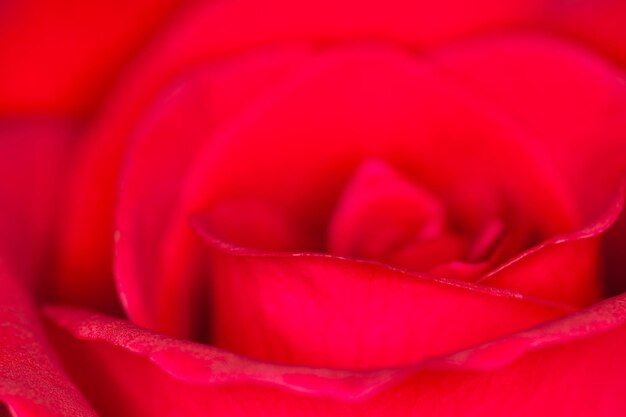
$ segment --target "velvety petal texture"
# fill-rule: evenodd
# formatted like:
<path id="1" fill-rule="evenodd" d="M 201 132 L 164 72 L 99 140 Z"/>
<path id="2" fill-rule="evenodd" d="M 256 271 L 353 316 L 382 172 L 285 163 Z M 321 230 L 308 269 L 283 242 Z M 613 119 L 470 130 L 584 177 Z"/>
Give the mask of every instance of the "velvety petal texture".
<path id="1" fill-rule="evenodd" d="M 102 416 L 159 415 L 165 413 L 177 415 L 311 415 L 346 416 L 406 415 L 411 416 L 428 415 L 455 416 L 461 411 L 465 415 L 505 415 L 521 416 L 536 414 L 583 416 L 592 415 L 611 417 L 625 406 L 621 385 L 626 368 L 621 349 L 626 340 L 624 297 L 610 299 L 563 319 L 552 321 L 525 332 L 451 355 L 420 362 L 405 368 L 360 372 L 272 365 L 251 360 L 204 345 L 186 342 L 155 334 L 122 321 L 89 312 L 59 307 L 49 307 L 45 311 L 53 341 L 64 357 L 69 372 L 78 382 Z"/>
<path id="2" fill-rule="evenodd" d="M 47 339 L 39 320 L 35 307 L 22 287 L 6 269 L 6 265 L 1 265 L 0 274 L 0 414 L 3 404 L 13 417 L 96 417 L 97 415 L 65 373 Z"/>
<path id="3" fill-rule="evenodd" d="M 0 4 L 0 416 L 359 416 L 582 416 L 619 417 L 626 408 L 626 209 L 626 7 L 621 0 L 335 1 L 171 0 L 126 2 L 25 1 Z"/>
<path id="4" fill-rule="evenodd" d="M 210 273 L 213 279 L 209 287 L 211 342 L 218 346 L 267 361 L 339 368 L 376 368 L 405 365 L 423 358 L 452 352 L 479 342 L 492 339 L 568 313 L 569 309 L 525 299 L 521 294 L 438 280 L 398 272 L 379 265 L 321 256 L 247 256 L 221 252 L 217 246 Z"/>

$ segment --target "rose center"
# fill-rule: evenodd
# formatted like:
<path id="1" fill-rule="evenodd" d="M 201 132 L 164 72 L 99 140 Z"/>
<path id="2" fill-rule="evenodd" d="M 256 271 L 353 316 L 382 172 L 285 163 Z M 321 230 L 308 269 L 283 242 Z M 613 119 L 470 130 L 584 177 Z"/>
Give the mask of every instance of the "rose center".
<path id="1" fill-rule="evenodd" d="M 411 178 L 404 176 L 380 160 L 367 160 L 357 169 L 344 187 L 330 215 L 321 246 L 319 232 L 312 233 L 310 228 L 288 215 L 287 211 L 258 199 L 230 199 L 221 201 L 201 216 L 196 216 L 196 223 L 218 241 L 235 247 L 274 252 L 324 252 L 337 256 L 379 262 L 402 269 L 461 279 L 472 279 L 523 249 L 529 242 L 529 226 L 519 222 L 518 216 L 514 216 L 502 209 L 502 204 L 485 204 L 489 199 L 471 187 L 464 189 L 464 193 L 451 193 L 442 197 L 434 194 Z M 475 199 L 481 204 L 471 204 Z"/>
<path id="2" fill-rule="evenodd" d="M 478 263 L 485 260 L 493 253 L 504 235 L 504 222 L 498 218 L 489 219 L 474 236 L 468 236 L 466 232 L 454 225 L 445 203 L 425 189 L 396 172 L 382 161 L 375 160 L 365 162 L 346 186 L 330 222 L 327 238 L 327 249 L 331 254 L 348 257 L 374 260 L 415 271 L 428 271 L 461 263 Z"/>

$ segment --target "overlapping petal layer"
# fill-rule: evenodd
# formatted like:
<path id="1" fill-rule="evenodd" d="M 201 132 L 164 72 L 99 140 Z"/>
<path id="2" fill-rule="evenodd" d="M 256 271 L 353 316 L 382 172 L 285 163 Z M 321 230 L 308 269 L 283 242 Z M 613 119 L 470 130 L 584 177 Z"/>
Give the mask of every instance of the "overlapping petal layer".
<path id="1" fill-rule="evenodd" d="M 93 313 L 60 307 L 49 307 L 45 311 L 54 344 L 61 353 L 69 371 L 102 416 L 117 416 L 209 413 L 218 416 L 258 415 L 277 416 L 285 415 L 372 416 L 384 414 L 455 416 L 460 410 L 469 415 L 500 415 L 523 416 L 534 414 L 611 417 L 626 405 L 620 386 L 626 367 L 621 348 L 626 341 L 625 302 L 623 296 L 607 300 L 562 319 L 549 322 L 525 332 L 456 354 L 424 361 L 405 368 L 360 372 L 273 365 L 248 359 L 211 347 L 158 335 L 125 322 Z"/>
<path id="2" fill-rule="evenodd" d="M 14 417 L 97 417 L 95 413 L 79 391 L 64 372 L 41 326 L 34 304 L 22 287 L 6 270 L 6 265 L 1 265 L 0 270 L 0 415 L 4 404 Z"/>
<path id="3" fill-rule="evenodd" d="M 449 214 L 438 197 L 405 180 L 382 161 L 366 161 L 357 171 L 342 193 L 328 226 L 326 251 L 331 254 L 340 256 L 374 260 L 415 271 L 427 271 L 433 267 L 446 262 L 463 259 L 469 250 L 470 242 L 462 236 L 449 230 Z"/>
<path id="4" fill-rule="evenodd" d="M 578 205 L 587 222 L 595 220 L 606 208 L 618 187 L 626 168 L 626 76 L 602 58 L 571 44 L 540 36 L 518 36 L 493 37 L 463 42 L 436 52 L 432 58 L 444 73 L 459 80 L 468 88 L 497 106 L 534 134 L 529 139 L 538 142 L 574 190 Z"/>
<path id="5" fill-rule="evenodd" d="M 308 53 L 304 48 L 281 48 L 238 58 L 220 65 L 200 68 L 177 83 L 171 92 L 147 115 L 128 150 L 120 188 L 115 235 L 116 249 L 115 271 L 118 278 L 118 290 L 125 308 L 131 319 L 138 323 L 150 325 L 155 309 L 151 281 L 160 274 L 156 260 L 162 255 L 163 238 L 177 205 L 183 179 L 197 153 L 210 140 L 217 130 L 258 96 L 262 95 L 296 65 L 300 63 Z"/>
<path id="6" fill-rule="evenodd" d="M 534 225 L 534 230 L 544 237 L 572 229 L 577 224 L 576 211 L 565 189 L 538 150 L 529 146 L 523 132 L 492 112 L 484 104 L 465 97 L 458 87 L 437 76 L 431 67 L 393 49 L 357 47 L 326 54 L 309 63 L 264 100 L 235 119 L 202 149 L 189 176 L 181 186 L 185 188 L 158 261 L 160 276 L 144 282 L 157 288 L 155 305 L 160 309 L 154 326 L 169 333 L 178 332 L 195 319 L 195 309 L 187 300 L 202 278 L 192 275 L 198 264 L 198 242 L 188 227 L 189 215 L 210 211 L 222 201 L 257 201 L 282 213 L 322 247 L 325 229 L 340 193 L 349 177 L 364 159 L 375 157 L 386 161 L 416 183 L 435 191 L 450 208 L 454 212 L 462 212 L 465 201 L 456 197 L 479 184 L 489 193 L 502 194 L 519 216 Z"/>
<path id="7" fill-rule="evenodd" d="M 174 180 L 185 171 L 185 160 L 194 154 L 193 144 L 201 140 L 210 138 L 210 134 L 233 112 L 270 83 L 306 52 L 303 48 L 279 48 L 235 59 L 213 66 L 207 64 L 198 69 L 184 74 L 151 105 L 133 106 L 132 101 L 116 100 L 91 132 L 85 147 L 78 150 L 76 166 L 64 209 L 60 247 L 60 260 L 57 274 L 59 278 L 58 292 L 64 294 L 67 302 L 115 311 L 118 298 L 113 288 L 111 249 L 113 245 L 114 229 L 112 206 L 117 194 L 123 154 L 134 136 L 149 136 L 148 129 L 164 128 L 161 136 L 169 135 L 167 144 L 161 137 L 137 138 L 132 152 L 126 157 L 128 167 L 120 203 L 124 205 L 133 195 L 126 189 L 139 190 L 137 183 L 148 180 L 159 198 L 144 202 L 150 212 L 161 209 L 167 213 L 167 204 L 175 202 L 177 186 Z M 147 127 L 140 128 L 140 115 L 147 112 Z M 164 178 L 163 183 L 150 182 L 150 175 L 158 175 Z M 187 120 L 181 120 L 182 114 L 194 120 L 194 124 L 188 125 Z M 159 244 L 149 239 L 143 239 L 142 245 Z M 146 216 L 145 221 L 158 217 L 157 213 Z M 148 122 L 159 124 L 151 127 Z M 158 220 L 150 224 L 158 226 Z M 146 232 L 157 233 L 144 228 Z"/>
<path id="8" fill-rule="evenodd" d="M 5 268 L 17 276 L 28 291 L 40 298 L 52 299 L 53 295 L 48 292 L 53 277 L 42 273 L 50 268 L 51 253 L 54 234 L 56 233 L 56 221 L 59 213 L 60 193 L 65 179 L 67 154 L 70 147 L 73 130 L 71 125 L 63 120 L 6 120 L 0 122 L 0 254 Z"/>
<path id="9" fill-rule="evenodd" d="M 626 68 L 626 45 L 622 41 L 626 36 L 626 27 L 623 23 L 626 18 L 626 4 L 619 0 L 608 0 L 571 2 L 553 1 L 547 0 L 543 6 L 538 30 L 547 32 L 584 46 L 595 54 Z"/>
<path id="10" fill-rule="evenodd" d="M 167 18 L 181 3 L 174 0 L 158 1 L 135 1 L 131 3 L 120 1 L 94 1 L 86 2 L 38 0 L 34 1 L 4 2 L 0 7 L 0 55 L 2 63 L 0 67 L 0 115 L 10 115 L 34 113 L 68 117 L 75 117 L 91 110 L 127 62 Z"/>
<path id="11" fill-rule="evenodd" d="M 529 22 L 609 52 L 614 62 L 624 62 L 620 0 L 600 0 L 589 14 L 585 6 L 557 2 L 497 1 L 428 3 L 396 1 L 362 3 L 322 1 L 305 5 L 282 1 L 255 4 L 234 0 L 190 7 L 133 67 L 85 139 L 67 201 L 55 291 L 66 301 L 114 312 L 117 303 L 111 275 L 111 245 L 116 241 L 117 290 L 131 321 L 170 334 L 198 339 L 267 361 L 354 369 L 397 368 L 363 372 L 274 365 L 142 330 L 129 323 L 61 306 L 47 309 L 51 335 L 71 374 L 102 415 L 245 415 L 264 413 L 268 415 L 456 415 L 534 415 L 611 416 L 626 405 L 619 391 L 626 367 L 620 349 L 626 343 L 624 296 L 609 299 L 561 319 L 572 310 L 545 299 L 583 308 L 600 299 L 600 274 L 611 295 L 623 291 L 626 254 L 623 196 L 611 203 L 626 162 L 626 92 L 623 75 L 585 52 L 547 38 L 503 35 L 464 43 L 417 58 L 413 53 L 465 35 L 525 26 Z M 363 231 L 349 219 L 367 205 L 368 190 L 345 194 L 346 186 L 365 160 L 384 160 L 423 197 L 432 191 L 449 210 L 466 212 L 468 224 L 480 223 L 493 212 L 492 202 L 503 200 L 532 232 L 535 245 L 472 284 L 406 273 L 375 263 L 304 253 L 322 251 L 334 212 L 339 237 Z M 16 186 L 5 180 L 0 210 L 0 251 L 28 285 L 34 282 L 49 232 L 54 190 L 61 152 L 40 132 L 44 151 L 26 158 L 12 126 L 7 141 L 0 142 L 3 176 L 15 176 L 24 160 L 38 167 Z M 1 361 L 3 400 L 16 415 L 90 415 L 91 411 L 51 357 L 28 301 L 12 301 L 19 314 L 5 313 L 7 343 L 0 346 L 15 363 Z M 52 77 L 60 83 L 36 83 L 20 107 L 72 111 L 94 91 L 74 88 L 92 77 L 105 79 L 122 58 L 102 67 L 96 51 L 92 61 L 52 64 Z M 488 264 L 453 263 L 432 271 L 438 276 L 475 277 L 489 270 Z M 130 49 L 169 6 L 167 2 L 135 32 L 123 29 L 104 44 L 128 37 Z M 50 385 L 54 406 L 39 405 L 29 389 Z M 382 39 L 409 49 L 411 54 L 378 45 Z M 189 225 L 191 220 L 210 245 L 207 251 Z M 362 205 L 342 205 L 340 196 L 361 199 Z M 1 290 L 23 297 L 9 279 Z M 284 46 L 302 42 L 316 47 L 316 57 L 305 47 Z M 514 246 L 528 237 L 522 233 L 506 243 Z M 0 113 L 7 98 L 0 80 Z M 363 259 L 370 256 L 348 250 L 341 254 Z M 416 203 L 415 193 L 404 193 L 405 202 Z M 117 229 L 113 225 L 113 209 L 117 196 Z M 36 32 L 19 36 L 41 42 Z M 21 75 L 6 65 L 10 78 Z M 395 220 L 416 226 L 412 218 Z M 19 93 L 26 83 L 10 86 Z"/>
<path id="12" fill-rule="evenodd" d="M 119 82 L 86 133 L 77 160 L 64 211 L 63 240 L 60 244 L 59 275 L 66 278 L 65 287 L 82 287 L 80 300 L 73 297 L 73 302 L 115 310 L 115 298 L 111 290 L 110 270 L 116 188 L 124 152 L 133 130 L 141 116 L 164 88 L 190 68 L 273 43 L 284 44 L 302 43 L 319 47 L 335 43 L 372 40 L 376 43 L 393 40 L 404 46 L 427 46 L 476 32 L 483 32 L 516 25 L 539 13 L 538 3 L 518 0 L 503 3 L 491 0 L 482 0 L 469 6 L 460 1 L 433 4 L 429 2 L 377 1 L 366 3 L 320 1 L 298 4 L 280 0 L 260 3 L 227 0 L 193 5 L 172 20 L 171 26 L 155 39 Z M 96 54 L 100 48 L 90 48 L 97 58 L 84 62 L 96 66 L 104 57 Z M 125 8 L 125 17 L 141 11 L 142 3 L 138 3 L 136 8 Z M 138 36 L 150 27 L 150 19 L 144 18 L 145 26 L 131 36 Z M 85 45 L 90 36 L 77 36 L 80 45 Z M 68 105 L 75 102 L 71 96 L 81 92 L 70 89 Z M 119 25 L 120 33 L 125 33 L 125 25 Z M 86 288 L 85 281 L 89 281 L 93 289 Z M 170 3 L 163 3 L 161 11 L 166 9 Z M 98 67 L 98 71 L 108 71 L 107 67 Z M 256 19 L 257 15 L 264 15 L 265 19 Z M 71 71 L 60 75 L 73 75 Z"/>
<path id="13" fill-rule="evenodd" d="M 205 234 L 214 251 L 210 271 L 212 277 L 208 290 L 210 342 L 219 347 L 271 362 L 298 364 L 346 369 L 368 369 L 406 365 L 427 357 L 449 353 L 570 313 L 570 309 L 527 299 L 521 294 L 451 281 L 440 280 L 393 270 L 386 266 L 320 255 L 254 255 L 233 253 Z"/>

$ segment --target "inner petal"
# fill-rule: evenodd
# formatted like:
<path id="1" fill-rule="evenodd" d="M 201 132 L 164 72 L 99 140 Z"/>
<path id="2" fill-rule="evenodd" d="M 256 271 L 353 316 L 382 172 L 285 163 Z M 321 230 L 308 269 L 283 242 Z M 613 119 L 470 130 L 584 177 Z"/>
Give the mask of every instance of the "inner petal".
<path id="1" fill-rule="evenodd" d="M 169 329 L 180 329 L 198 315 L 187 303 L 191 290 L 187 285 L 201 260 L 197 239 L 188 226 L 189 215 L 205 212 L 221 201 L 244 198 L 261 199 L 307 229 L 323 234 L 332 218 L 344 186 L 364 159 L 374 157 L 383 159 L 430 190 L 435 190 L 453 213 L 465 213 L 463 205 L 449 204 L 460 183 L 483 185 L 500 197 L 506 189 L 506 197 L 530 223 L 551 234 L 570 229 L 575 221 L 569 194 L 542 156 L 540 150 L 528 145 L 526 134 L 486 105 L 463 93 L 457 86 L 438 76 L 434 68 L 402 52 L 370 46 L 330 51 L 309 62 L 287 82 L 262 101 L 227 124 L 198 153 L 181 186 L 180 198 L 162 241 L 161 256 L 155 257 L 157 275 L 146 276 L 155 288 L 154 304 L 157 308 L 157 321 Z M 453 230 L 463 230 L 463 235 L 476 236 L 459 228 L 455 220 Z M 479 204 L 476 211 L 482 213 L 484 204 Z"/>
<path id="2" fill-rule="evenodd" d="M 441 201 L 427 190 L 396 172 L 384 162 L 380 160 L 368 160 L 358 170 L 345 189 L 331 220 L 328 233 L 328 251 L 336 255 L 377 260 L 415 270 L 427 270 L 436 265 L 464 257 L 468 246 L 465 239 L 451 231 L 447 224 L 447 212 Z"/>
<path id="3" fill-rule="evenodd" d="M 305 227 L 297 222 L 279 207 L 271 205 L 258 199 L 228 199 L 218 203 L 209 210 L 194 217 L 195 221 L 201 222 L 212 234 L 216 239 L 226 244 L 245 249 L 272 252 L 319 252 L 321 248 L 316 241 L 315 235 L 307 231 Z"/>

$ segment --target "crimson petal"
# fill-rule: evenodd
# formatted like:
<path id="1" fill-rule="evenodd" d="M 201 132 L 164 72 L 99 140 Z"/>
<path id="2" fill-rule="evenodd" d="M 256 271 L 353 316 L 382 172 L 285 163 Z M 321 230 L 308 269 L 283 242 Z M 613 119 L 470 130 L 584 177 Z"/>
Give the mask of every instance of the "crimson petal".
<path id="1" fill-rule="evenodd" d="M 175 0 L 163 0 L 156 3 L 149 0 L 141 0 L 130 3 L 115 0 L 82 2 L 36 1 L 2 2 L 0 13 L 0 114 L 9 115 L 28 113 L 54 114 L 58 116 L 73 117 L 91 110 L 132 55 L 145 44 L 147 39 L 181 4 Z"/>
<path id="2" fill-rule="evenodd" d="M 482 103 L 465 96 L 458 86 L 438 77 L 433 68 L 395 49 L 364 46 L 338 49 L 314 59 L 256 106 L 241 114 L 215 135 L 201 151 L 182 187 L 181 200 L 165 238 L 162 255 L 158 257 L 160 277 L 149 277 L 157 288 L 155 305 L 160 309 L 157 320 L 159 329 L 172 334 L 198 318 L 194 308 L 188 302 L 198 276 L 193 276 L 200 262 L 198 241 L 188 227 L 188 219 L 191 214 L 211 212 L 219 202 L 248 197 L 270 207 L 279 207 L 284 214 L 321 241 L 333 208 L 351 173 L 367 158 L 379 158 L 398 168 L 412 181 L 436 192 L 445 201 L 453 201 L 456 194 L 462 194 L 463 187 L 479 184 L 497 193 L 504 193 L 525 219 L 548 235 L 569 230 L 577 224 L 575 208 L 558 177 L 521 131 L 501 118 Z M 457 201 L 451 211 L 462 212 L 464 201 Z"/>
<path id="3" fill-rule="evenodd" d="M 434 54 L 433 59 L 444 74 L 462 81 L 463 85 L 492 102 L 533 133 L 532 139 L 544 148 L 574 190 L 586 222 L 590 223 L 601 215 L 611 200 L 626 166 L 626 79 L 624 74 L 599 57 L 568 43 L 540 36 L 509 35 L 469 41 L 444 49 Z"/>
<path id="4" fill-rule="evenodd" d="M 283 0 L 259 3 L 236 0 L 195 3 L 173 20 L 171 26 L 157 37 L 128 70 L 102 108 L 92 127 L 85 135 L 64 211 L 64 234 L 59 246 L 61 258 L 58 275 L 68 278 L 68 286 L 83 287 L 83 297 L 74 301 L 91 305 L 107 294 L 108 305 L 115 305 L 115 297 L 112 290 L 110 269 L 116 187 L 123 153 L 137 121 L 161 90 L 188 69 L 207 62 L 212 62 L 275 42 L 282 44 L 301 43 L 316 45 L 371 38 L 396 40 L 400 45 L 429 46 L 472 33 L 489 31 L 519 23 L 536 14 L 540 2 L 521 0 L 502 2 L 495 0 L 481 0 L 470 5 L 458 0 L 439 2 L 408 2 L 403 0 L 363 2 L 314 1 L 305 5 Z M 61 103 L 61 108 L 73 107 L 79 101 L 72 96 L 92 89 L 73 90 Z M 94 58 L 85 62 L 109 77 L 109 69 Z M 148 25 L 130 37 L 149 33 L 148 23 L 158 21 L 158 15 L 152 20 L 143 15 L 141 20 Z M 123 7 L 130 15 L 141 10 L 142 3 L 135 8 Z M 90 22 L 87 29 L 91 28 L 91 19 L 83 19 L 75 29 L 84 30 L 83 22 Z M 77 80 L 72 73 L 64 74 L 69 81 Z M 152 9 L 165 13 L 167 3 L 158 3 L 165 9 Z M 46 87 L 57 85 L 46 80 Z M 87 288 L 83 283 L 86 279 L 91 283 Z M 99 5 L 93 11 L 99 16 Z M 48 39 L 34 34 L 35 39 Z M 125 45 L 132 49 L 133 41 Z"/>
<path id="5" fill-rule="evenodd" d="M 0 214 L 0 254 L 3 258 L 7 269 L 20 278 L 28 291 L 40 298 L 55 298 L 49 291 L 54 278 L 48 272 L 50 268 L 49 264 L 59 208 L 59 196 L 65 179 L 67 154 L 73 133 L 72 125 L 63 121 L 23 120 L 15 121 L 5 120 L 0 123 Z"/>
<path id="6" fill-rule="evenodd" d="M 287 72 L 305 58 L 308 52 L 301 48 L 279 48 L 245 56 L 217 65 L 197 69 L 180 82 L 147 114 L 129 147 L 122 174 L 116 215 L 115 248 L 114 268 L 116 273 L 118 292 L 126 311 L 132 320 L 143 325 L 154 326 L 153 278 L 159 274 L 155 260 L 160 254 L 163 237 L 177 204 L 180 185 L 192 160 L 217 129 L 260 96 Z M 181 330 L 194 325 L 190 321 Z"/>
<path id="7" fill-rule="evenodd" d="M 450 417 L 475 411 L 478 403 L 480 415 L 488 417 L 502 416 L 555 415 L 612 417 L 626 405 L 621 382 L 626 368 L 622 347 L 626 341 L 626 299 L 620 295 L 569 316 L 467 351 L 425 361 L 405 368 L 360 372 L 274 365 L 247 359 L 215 348 L 156 334 L 123 321 L 97 314 L 59 306 L 48 307 L 44 310 L 52 338 L 68 369 L 102 416 L 160 416 L 165 413 L 197 416 L 209 414 L 217 416 L 265 416 L 310 415 L 343 416 L 352 414 L 369 417 L 380 415 L 436 415 Z"/>
<path id="8" fill-rule="evenodd" d="M 569 234 L 556 236 L 520 254 L 483 277 L 479 282 L 482 284 L 519 291 L 525 294 L 577 306 L 585 306 L 601 300 L 602 296 L 602 273 L 607 273 L 601 267 L 601 243 L 603 238 L 614 225 L 624 211 L 624 185 L 618 195 L 601 218 L 584 228 Z"/>
<path id="9" fill-rule="evenodd" d="M 626 68 L 626 46 L 623 41 L 626 36 L 626 29 L 623 23 L 626 18 L 626 4 L 620 0 L 586 0 L 575 2 L 561 2 L 557 1 L 547 2 L 545 9 L 542 14 L 541 28 L 566 39 L 572 39 L 577 43 L 581 44 L 612 61 L 620 64 L 622 68 Z"/>
<path id="10" fill-rule="evenodd" d="M 0 414 L 3 402 L 15 417 L 96 417 L 95 413 L 64 372 L 47 340 L 32 302 L 18 283 L 2 267 L 0 274 Z"/>
<path id="11" fill-rule="evenodd" d="M 358 170 L 347 187 L 333 213 L 328 232 L 328 252 L 334 255 L 376 260 L 396 266 L 424 272 L 437 264 L 462 258 L 467 244 L 458 236 L 452 235 L 447 229 L 448 215 L 440 201 L 426 190 L 422 190 L 419 185 L 408 182 L 382 161 L 366 161 Z"/>
<path id="12" fill-rule="evenodd" d="M 211 341 L 220 347 L 272 362 L 341 368 L 363 369 L 405 365 L 428 357 L 452 352 L 565 314 L 569 310 L 523 298 L 521 294 L 399 272 L 382 265 L 322 255 L 284 255 L 256 254 L 234 249 L 213 238 L 200 219 L 195 219 L 196 227 L 212 249 L 211 274 L 213 278 L 209 288 Z"/>
<path id="13" fill-rule="evenodd" d="M 619 210 L 610 202 L 626 167 L 626 84 L 624 74 L 590 52 L 564 42 L 537 36 L 521 36 L 517 35 L 471 41 L 439 51 L 434 60 L 448 75 L 459 79 L 478 94 L 496 103 L 513 117 L 536 134 L 532 136 L 546 149 L 576 194 L 586 223 L 601 234 L 605 226 L 600 218 L 611 218 Z M 498 271 L 487 282 L 578 305 L 588 304 L 597 298 L 597 288 L 589 288 L 590 281 L 585 277 L 577 278 L 576 272 L 597 268 L 599 250 L 603 259 L 611 259 L 603 272 L 611 277 L 606 279 L 609 293 L 614 294 L 622 288 L 618 258 L 625 252 L 621 249 L 622 234 L 610 230 L 598 250 L 598 237 L 578 239 L 574 236 L 562 237 L 561 245 L 548 244 L 545 248 L 552 253 L 538 263 L 537 275 L 517 274 L 512 269 L 501 275 Z M 558 19 L 573 17 L 584 20 L 590 17 L 578 12 L 587 8 L 583 2 L 564 9 L 559 7 Z M 592 7 L 595 12 L 604 13 L 612 7 L 617 7 L 619 2 L 602 1 Z M 563 265 L 575 262 L 579 265 L 570 269 L 574 274 L 563 274 Z M 560 257 L 563 261 L 554 263 Z"/>

